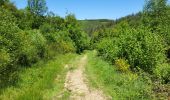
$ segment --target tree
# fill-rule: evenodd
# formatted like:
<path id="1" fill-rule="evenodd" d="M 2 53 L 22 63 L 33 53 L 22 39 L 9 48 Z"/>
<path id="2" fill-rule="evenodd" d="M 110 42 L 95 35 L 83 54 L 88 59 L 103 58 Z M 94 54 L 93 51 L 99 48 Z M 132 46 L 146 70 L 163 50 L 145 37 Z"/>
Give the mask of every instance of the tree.
<path id="1" fill-rule="evenodd" d="M 145 25 L 151 28 L 153 32 L 164 33 L 167 28 L 168 25 L 169 27 L 168 23 L 167 18 L 168 20 L 167 5 L 167 0 L 146 0 L 146 2 L 144 8 L 144 15 L 143 19 L 144 25 Z M 163 29 L 164 31 L 164 32 L 162 31 Z"/>
<path id="2" fill-rule="evenodd" d="M 4 5 L 6 3 L 10 1 L 8 0 L 0 0 L 0 6 Z"/>
<path id="3" fill-rule="evenodd" d="M 39 29 L 40 25 L 42 25 L 44 21 L 44 17 L 45 19 L 44 15 L 46 14 L 48 8 L 47 8 L 45 0 L 28 0 L 28 6 L 27 7 L 28 11 L 32 14 L 33 18 L 34 18 L 32 22 L 33 22 L 31 26 L 32 26 L 33 29 Z"/>
<path id="4" fill-rule="evenodd" d="M 47 9 L 46 2 L 45 0 L 28 0 L 28 10 L 30 10 L 30 12 L 34 13 L 34 14 L 42 16 L 46 13 L 48 8 Z"/>
<path id="5" fill-rule="evenodd" d="M 89 44 L 89 39 L 87 34 L 86 34 L 82 31 L 80 26 L 74 14 L 68 14 L 65 19 L 65 27 L 67 31 L 68 29 L 69 35 L 75 44 L 76 48 L 76 52 L 79 53 L 80 53 L 84 50 L 88 48 Z"/>
<path id="6" fill-rule="evenodd" d="M 144 12 L 143 17 L 143 22 L 144 26 L 146 26 L 150 28 L 152 32 L 158 34 L 162 36 L 167 44 L 170 45 L 170 24 L 169 26 L 170 20 L 169 11 L 169 7 L 167 3 L 167 0 L 146 0 L 146 3 L 144 7 L 143 14 Z"/>

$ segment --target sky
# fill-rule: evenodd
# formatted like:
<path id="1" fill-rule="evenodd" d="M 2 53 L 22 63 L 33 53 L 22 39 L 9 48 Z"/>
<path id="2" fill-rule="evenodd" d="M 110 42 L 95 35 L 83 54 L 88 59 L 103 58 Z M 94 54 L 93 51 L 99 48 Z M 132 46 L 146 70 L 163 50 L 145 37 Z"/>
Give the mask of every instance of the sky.
<path id="1" fill-rule="evenodd" d="M 51 11 L 60 16 L 63 17 L 66 15 L 66 11 L 67 12 L 75 14 L 76 18 L 79 19 L 83 20 L 84 19 L 117 19 L 133 13 L 138 13 L 136 12 L 142 11 L 144 5 L 144 1 L 146 0 L 46 0 L 49 12 L 50 11 Z M 20 9 L 25 8 L 27 4 L 27 0 L 10 0 Z"/>

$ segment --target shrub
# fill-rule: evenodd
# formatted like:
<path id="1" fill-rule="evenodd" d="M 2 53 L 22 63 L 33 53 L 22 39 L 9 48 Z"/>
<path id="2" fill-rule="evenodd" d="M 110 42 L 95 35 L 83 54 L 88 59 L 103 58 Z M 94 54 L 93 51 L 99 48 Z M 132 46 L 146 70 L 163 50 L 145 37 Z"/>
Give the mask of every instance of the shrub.
<path id="1" fill-rule="evenodd" d="M 53 30 L 52 26 L 46 23 L 44 23 L 41 27 L 40 25 L 40 29 L 41 33 L 46 34 L 46 33 L 53 32 Z"/>
<path id="2" fill-rule="evenodd" d="M 0 70 L 1 70 L 5 67 L 11 63 L 11 61 L 10 54 L 4 49 L 0 49 Z"/>
<path id="3" fill-rule="evenodd" d="M 38 57 L 43 58 L 46 51 L 46 40 L 42 34 L 43 33 L 41 33 L 37 30 L 32 30 L 34 31 L 30 31 L 28 35 L 31 37 L 32 42 L 33 46 L 34 44 L 37 50 Z"/>
<path id="4" fill-rule="evenodd" d="M 83 32 L 80 26 L 78 21 L 76 19 L 74 15 L 70 14 L 66 16 L 65 21 L 65 27 L 67 31 L 68 29 L 69 35 L 69 36 L 72 40 L 74 43 L 76 48 L 76 52 L 79 53 L 83 52 L 83 50 L 88 49 L 90 42 L 90 40 L 87 34 Z"/>
<path id="5" fill-rule="evenodd" d="M 152 98 L 152 91 L 151 80 L 147 76 L 134 74 L 135 73 L 123 73 L 117 72 L 117 68 L 104 61 L 98 57 L 95 56 L 95 52 L 88 52 L 89 61 L 86 68 L 86 72 L 90 81 L 89 80 L 90 84 L 91 84 L 97 88 L 100 88 L 100 86 L 103 90 L 104 91 L 111 96 L 112 96 L 112 99 L 117 100 L 141 100 L 141 98 L 144 100 L 151 100 Z"/>
<path id="6" fill-rule="evenodd" d="M 16 24 L 16 19 L 9 11 L 2 8 L 0 8 L 0 88 L 10 83 L 10 84 L 13 83 L 16 78 L 16 76 L 15 72 L 17 69 L 17 67 L 13 65 L 15 65 L 19 54 L 21 42 L 22 38 L 21 40 L 20 34 L 18 34 L 19 29 L 17 25 Z"/>
<path id="7" fill-rule="evenodd" d="M 99 51 L 98 55 L 102 56 L 103 58 L 111 62 L 111 63 L 115 61 L 117 58 L 118 60 L 118 54 L 120 49 L 119 49 L 116 39 L 112 38 L 113 39 L 109 38 L 104 38 L 101 40 L 102 41 L 98 43 L 97 46 L 97 50 Z"/>
<path id="8" fill-rule="evenodd" d="M 59 52 L 66 53 L 71 52 L 75 52 L 76 48 L 75 49 L 75 45 L 71 38 L 69 37 L 69 33 L 66 31 L 58 31 L 60 32 L 56 33 L 56 41 L 57 51 Z"/>
<path id="9" fill-rule="evenodd" d="M 40 59 L 45 57 L 46 51 L 46 40 L 40 32 L 36 30 L 31 30 L 33 31 L 21 32 L 19 33 L 24 35 L 23 36 L 22 39 L 23 37 L 23 39 L 21 47 L 22 48 L 20 52 L 21 53 L 19 59 L 18 63 L 22 65 L 31 65 L 31 64 L 36 62 Z"/>
<path id="10" fill-rule="evenodd" d="M 18 32 L 21 34 L 24 34 L 22 36 L 23 42 L 22 40 L 20 54 L 18 58 L 18 64 L 22 65 L 23 66 L 28 66 L 32 64 L 32 63 L 37 61 L 38 59 L 38 57 L 37 52 L 38 52 L 36 47 L 34 43 L 33 45 L 33 40 L 32 39 L 29 35 L 30 33 L 22 31 Z"/>
<path id="11" fill-rule="evenodd" d="M 162 80 L 162 83 L 170 83 L 170 65 L 168 64 L 164 64 L 157 66 L 158 67 L 154 70 L 154 74 L 155 74 L 157 78 Z"/>
<path id="12" fill-rule="evenodd" d="M 71 38 L 69 36 L 69 32 L 67 31 L 60 31 L 58 32 L 50 33 L 51 38 L 50 42 L 48 39 L 48 44 L 47 48 L 48 50 L 46 55 L 48 59 L 55 57 L 53 56 L 59 53 L 64 53 L 75 52 L 76 50 L 75 45 Z"/>
<path id="13" fill-rule="evenodd" d="M 100 52 L 102 56 L 108 60 L 112 62 L 115 61 L 116 58 L 125 58 L 128 62 L 130 65 L 131 69 L 137 69 L 138 67 L 142 69 L 147 72 L 152 73 L 155 68 L 160 64 L 164 63 L 166 57 L 165 56 L 165 44 L 163 41 L 162 37 L 156 34 L 152 33 L 151 33 L 149 29 L 142 26 L 136 29 L 132 29 L 128 27 L 120 28 L 122 29 L 117 32 L 120 32 L 118 37 L 116 37 L 112 40 L 113 39 L 103 39 L 99 44 L 98 49 L 100 55 Z"/>
<path id="14" fill-rule="evenodd" d="M 14 15 L 16 16 L 17 20 L 18 27 L 23 30 L 30 30 L 32 27 L 33 22 L 34 24 L 34 17 L 31 12 L 28 12 L 27 9 L 20 9 L 22 10 L 17 10 L 15 14 Z"/>
<path id="15" fill-rule="evenodd" d="M 103 38 L 106 38 L 111 37 L 109 38 L 113 37 L 111 38 L 117 37 L 117 34 L 114 33 L 113 35 L 114 30 L 115 32 L 115 28 L 109 28 L 103 27 L 103 28 L 96 31 L 92 34 L 91 43 L 93 48 L 95 48 L 97 43 L 101 41 Z"/>
<path id="16" fill-rule="evenodd" d="M 41 27 L 40 25 L 40 32 L 45 36 L 47 40 L 52 41 L 53 35 L 52 37 L 52 32 L 54 35 L 55 31 L 54 27 L 53 27 L 49 24 L 48 23 L 44 23 Z"/>
<path id="17" fill-rule="evenodd" d="M 118 70 L 122 71 L 123 72 L 128 72 L 129 70 L 130 65 L 129 65 L 125 59 L 117 59 L 115 62 L 116 67 L 117 65 Z"/>
<path id="18" fill-rule="evenodd" d="M 84 49 L 85 50 L 89 48 L 90 40 L 87 34 L 82 31 L 80 31 L 74 34 L 78 36 L 74 36 L 72 37 L 71 35 L 71 37 L 75 44 L 76 48 L 76 52 L 78 53 L 82 53 Z"/>
<path id="19" fill-rule="evenodd" d="M 154 68 L 155 69 L 157 65 L 162 64 L 165 60 L 165 44 L 163 41 L 162 37 L 161 37 L 158 35 L 150 32 L 149 29 L 142 27 L 137 28 L 139 29 L 129 29 L 125 30 L 125 32 L 120 35 L 120 39 L 119 43 L 121 51 L 120 52 L 120 57 L 125 57 L 128 61 L 131 66 L 131 68 L 135 68 L 139 67 L 145 71 L 152 73 Z"/>

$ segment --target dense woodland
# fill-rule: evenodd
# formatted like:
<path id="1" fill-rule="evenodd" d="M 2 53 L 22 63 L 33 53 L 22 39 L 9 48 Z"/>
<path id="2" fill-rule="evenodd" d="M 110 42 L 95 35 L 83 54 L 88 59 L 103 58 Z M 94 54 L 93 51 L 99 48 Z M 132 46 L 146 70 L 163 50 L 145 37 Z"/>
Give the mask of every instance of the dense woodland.
<path id="1" fill-rule="evenodd" d="M 87 50 L 91 51 L 93 50 L 97 51 L 97 60 L 92 57 L 90 62 L 93 63 L 96 61 L 100 62 L 99 58 L 108 63 L 110 67 L 105 68 L 100 66 L 96 67 L 99 70 L 106 70 L 106 72 L 101 73 L 99 78 L 103 78 L 103 86 L 110 86 L 116 82 L 113 81 L 117 78 L 117 86 L 127 89 L 132 89 L 132 94 L 131 94 L 125 90 L 121 91 L 127 94 L 112 95 L 117 97 L 124 96 L 124 99 L 135 100 L 139 99 L 144 100 L 158 99 L 167 100 L 170 95 L 170 45 L 170 7 L 166 0 L 146 0 L 143 10 L 139 13 L 126 16 L 116 20 L 109 20 L 105 19 L 97 20 L 77 20 L 74 14 L 69 14 L 64 18 L 58 16 L 52 12 L 48 11 L 45 0 L 28 0 L 28 6 L 24 9 L 19 9 L 9 0 L 0 0 L 0 95 L 5 93 L 8 87 L 15 86 L 20 82 L 20 73 L 24 70 L 34 67 L 34 65 L 40 62 L 47 62 L 61 55 L 64 55 L 68 53 L 80 54 Z M 124 76 L 113 78 L 115 72 L 110 70 L 113 66 L 116 70 L 117 73 Z M 127 77 L 131 79 L 127 81 L 122 77 Z M 136 83 L 137 88 L 133 87 Z M 133 78 L 137 76 L 139 78 Z M 40 100 L 39 98 L 34 100 Z"/>

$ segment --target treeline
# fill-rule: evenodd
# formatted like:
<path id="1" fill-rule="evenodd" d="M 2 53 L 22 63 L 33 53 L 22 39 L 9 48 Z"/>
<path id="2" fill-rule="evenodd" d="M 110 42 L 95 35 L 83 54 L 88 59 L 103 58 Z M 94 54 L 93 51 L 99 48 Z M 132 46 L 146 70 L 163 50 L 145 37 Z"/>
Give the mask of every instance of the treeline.
<path id="1" fill-rule="evenodd" d="M 83 30 L 91 37 L 93 32 L 98 31 L 96 30 L 102 29 L 107 27 L 107 28 L 112 26 L 115 25 L 115 21 L 114 20 L 102 19 L 87 19 L 85 20 L 79 20 L 79 21 L 81 25 Z"/>
<path id="2" fill-rule="evenodd" d="M 170 52 L 169 46 L 170 48 L 170 24 L 169 26 L 170 20 L 170 7 L 167 3 L 167 0 L 147 0 L 144 7 L 143 11 L 135 15 L 131 15 L 120 19 L 116 21 L 115 20 L 115 24 L 105 28 L 100 28 L 94 32 L 93 32 L 91 41 L 92 47 L 98 51 L 98 55 L 108 61 L 112 64 L 116 65 L 118 70 L 123 73 L 138 73 L 143 75 L 148 77 L 152 79 L 153 90 L 156 94 L 156 96 L 163 96 L 168 97 L 170 78 L 170 66 L 169 62 Z"/>
<path id="3" fill-rule="evenodd" d="M 69 14 L 64 18 L 57 16 L 52 12 L 48 12 L 48 8 L 46 4 L 45 0 L 28 0 L 28 6 L 24 9 L 18 9 L 13 3 L 8 0 L 0 0 L 0 89 L 4 88 L 6 86 L 13 85 L 17 82 L 18 78 L 18 71 L 24 67 L 29 67 L 33 64 L 41 60 L 47 60 L 52 58 L 56 55 L 70 52 L 81 53 L 85 49 L 89 48 L 89 39 L 87 35 L 81 28 L 79 23 L 73 14 Z"/>

